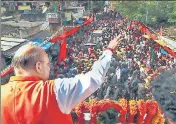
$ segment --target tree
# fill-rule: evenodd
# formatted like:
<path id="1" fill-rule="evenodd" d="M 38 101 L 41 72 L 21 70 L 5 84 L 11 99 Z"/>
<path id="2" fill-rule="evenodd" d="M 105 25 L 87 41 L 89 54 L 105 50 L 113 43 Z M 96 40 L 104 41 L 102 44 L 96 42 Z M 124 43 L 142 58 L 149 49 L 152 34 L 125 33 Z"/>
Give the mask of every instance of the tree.
<path id="1" fill-rule="evenodd" d="M 155 26 L 164 25 L 168 23 L 169 24 L 175 24 L 176 20 L 176 2 L 174 1 L 117 1 L 112 4 L 116 7 L 116 9 L 117 11 L 124 16 L 129 18 L 133 20 L 137 20 L 141 21 L 150 26 Z"/>
<path id="2" fill-rule="evenodd" d="M 169 13 L 168 16 L 169 17 L 168 22 L 172 24 L 176 24 L 176 3 L 175 1 L 173 5 L 172 3 L 173 7 L 171 9 L 172 13 Z"/>
<path id="3" fill-rule="evenodd" d="M 103 10 L 104 8 L 105 1 L 91 1 L 91 5 L 93 13 L 96 13 Z"/>

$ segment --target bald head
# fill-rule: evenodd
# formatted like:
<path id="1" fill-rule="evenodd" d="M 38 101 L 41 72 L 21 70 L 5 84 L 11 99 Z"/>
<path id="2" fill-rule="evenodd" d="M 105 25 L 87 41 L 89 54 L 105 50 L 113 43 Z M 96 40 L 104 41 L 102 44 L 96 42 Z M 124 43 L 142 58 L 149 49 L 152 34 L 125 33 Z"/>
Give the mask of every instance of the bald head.
<path id="1" fill-rule="evenodd" d="M 19 48 L 16 52 L 14 57 L 12 61 L 12 66 L 13 64 L 14 68 L 19 69 L 27 70 L 31 69 L 35 67 L 35 63 L 41 59 L 44 54 L 46 54 L 46 52 L 42 49 L 39 47 L 35 46 L 31 43 L 28 44 L 23 46 Z"/>
<path id="2" fill-rule="evenodd" d="M 40 79 L 45 81 L 48 80 L 50 71 L 50 62 L 47 54 L 44 50 L 39 47 L 35 46 L 31 43 L 28 44 L 23 46 L 19 48 L 15 54 L 15 55 L 12 61 L 12 65 L 14 66 L 14 71 L 16 76 L 34 76 L 40 78 Z"/>

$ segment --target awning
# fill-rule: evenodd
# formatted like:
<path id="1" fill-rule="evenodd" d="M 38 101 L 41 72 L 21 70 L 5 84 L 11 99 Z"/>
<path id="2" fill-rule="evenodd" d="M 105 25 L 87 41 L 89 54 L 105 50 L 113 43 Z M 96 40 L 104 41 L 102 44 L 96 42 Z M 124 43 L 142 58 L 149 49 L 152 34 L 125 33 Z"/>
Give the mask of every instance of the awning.
<path id="1" fill-rule="evenodd" d="M 28 40 L 27 39 L 23 39 L 11 38 L 2 37 L 1 40 L 1 50 L 4 52 L 11 49 L 12 48 L 19 45 L 24 42 Z"/>
<path id="2" fill-rule="evenodd" d="M 82 20 L 76 20 L 76 24 L 81 24 L 85 22 Z"/>
<path id="3" fill-rule="evenodd" d="M 54 43 L 48 42 L 44 42 L 43 40 L 39 39 L 35 39 L 31 41 L 35 42 L 34 43 L 34 45 L 39 46 L 43 49 L 46 50 L 50 48 L 52 46 L 53 46 Z"/>

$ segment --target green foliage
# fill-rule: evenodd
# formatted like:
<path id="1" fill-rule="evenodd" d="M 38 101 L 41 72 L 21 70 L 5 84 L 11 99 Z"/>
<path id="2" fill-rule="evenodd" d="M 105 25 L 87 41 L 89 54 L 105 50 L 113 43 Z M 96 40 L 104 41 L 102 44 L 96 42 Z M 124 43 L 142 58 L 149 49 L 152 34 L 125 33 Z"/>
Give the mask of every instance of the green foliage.
<path id="1" fill-rule="evenodd" d="M 143 22 L 148 25 L 153 26 L 160 25 L 171 24 L 175 24 L 176 20 L 176 1 L 116 1 L 114 5 L 115 6 L 117 11 L 124 16 L 129 18 L 133 20 L 138 20 Z"/>
<path id="2" fill-rule="evenodd" d="M 91 1 L 91 6 L 93 13 L 96 13 L 103 10 L 104 9 L 105 1 Z"/>

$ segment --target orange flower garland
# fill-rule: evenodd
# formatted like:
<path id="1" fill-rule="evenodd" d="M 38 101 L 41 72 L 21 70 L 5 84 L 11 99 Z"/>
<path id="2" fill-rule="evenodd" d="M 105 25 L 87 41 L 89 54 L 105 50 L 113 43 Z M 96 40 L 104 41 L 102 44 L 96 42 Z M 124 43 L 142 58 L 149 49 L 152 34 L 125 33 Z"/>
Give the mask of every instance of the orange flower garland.
<path id="1" fill-rule="evenodd" d="M 156 101 L 148 100 L 146 101 L 147 111 L 147 115 L 144 121 L 145 124 L 151 124 L 151 122 L 154 115 L 155 117 L 155 113 L 156 114 L 158 109 L 158 105 Z"/>
<path id="2" fill-rule="evenodd" d="M 122 123 L 126 123 L 126 117 L 128 104 L 126 99 L 123 98 L 118 100 L 118 104 L 121 106 L 123 111 L 121 113 L 118 119 L 120 123 L 121 122 Z"/>
<path id="3" fill-rule="evenodd" d="M 125 99 L 119 99 L 118 102 L 111 100 L 106 100 L 108 99 L 98 101 L 93 99 L 88 102 L 90 103 L 84 102 L 81 103 L 74 109 L 78 117 L 78 124 L 83 124 L 85 123 L 84 116 L 84 112 L 90 111 L 91 117 L 90 123 L 92 124 L 96 124 L 97 122 L 97 116 L 104 111 L 105 111 L 110 108 L 114 108 L 115 110 L 120 112 L 120 115 L 118 119 L 118 123 L 126 123 L 126 119 L 127 111 L 128 113 L 129 111 L 128 123 L 134 123 L 134 117 L 138 112 L 137 123 L 138 124 L 160 124 L 164 124 L 165 120 L 162 116 L 162 112 L 159 110 L 157 102 L 152 100 L 149 100 L 145 102 L 144 100 L 134 101 L 136 100 L 130 100 L 128 104 L 128 101 Z M 145 115 L 145 114 L 147 114 L 146 118 Z M 128 106 L 129 104 L 129 108 Z M 127 110 L 128 107 L 128 111 Z M 145 120 L 144 118 L 145 116 Z"/>
<path id="4" fill-rule="evenodd" d="M 145 104 L 144 100 L 139 100 L 138 102 L 137 100 L 138 112 L 137 124 L 142 124 L 144 119 L 144 117 L 146 113 L 146 102 Z"/>
<path id="5" fill-rule="evenodd" d="M 102 111 L 106 111 L 108 109 L 112 107 L 114 108 L 117 107 L 112 105 L 114 105 L 112 100 L 104 99 L 106 100 L 101 100 L 93 103 L 92 105 L 91 103 L 91 111 L 90 109 L 91 113 L 91 124 L 96 124 L 97 118 L 97 116 L 96 115 L 101 113 Z M 119 110 L 121 109 L 120 107 Z"/>
<path id="6" fill-rule="evenodd" d="M 84 112 L 89 110 L 89 106 L 87 102 L 83 102 L 79 104 L 74 108 L 76 109 L 74 109 L 78 117 L 78 124 L 84 124 L 85 122 L 84 116 Z"/>
<path id="7" fill-rule="evenodd" d="M 97 111 L 98 107 L 99 106 L 97 101 L 92 101 L 90 105 L 91 121 L 90 119 L 90 123 L 92 124 L 96 124 L 97 118 L 97 113 L 98 115 Z"/>
<path id="8" fill-rule="evenodd" d="M 135 100 L 130 100 L 129 103 L 129 107 L 128 111 L 129 109 L 129 114 L 128 121 L 126 122 L 130 123 L 134 123 L 134 117 L 137 113 L 137 105 Z"/>
<path id="9" fill-rule="evenodd" d="M 158 110 L 155 116 L 154 116 L 152 120 L 152 124 L 164 124 L 165 120 L 162 116 L 162 112 L 158 107 Z"/>

